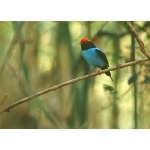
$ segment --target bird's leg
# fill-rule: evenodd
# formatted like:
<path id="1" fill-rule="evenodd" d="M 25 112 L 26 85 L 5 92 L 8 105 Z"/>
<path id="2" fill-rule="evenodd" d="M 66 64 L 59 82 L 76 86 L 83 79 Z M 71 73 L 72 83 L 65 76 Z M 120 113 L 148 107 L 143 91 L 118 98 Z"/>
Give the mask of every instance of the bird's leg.
<path id="1" fill-rule="evenodd" d="M 119 64 L 115 67 L 120 68 L 121 64 Z"/>
<path id="2" fill-rule="evenodd" d="M 89 72 L 88 76 L 89 75 L 93 72 L 95 68 L 94 68 Z"/>
<path id="3" fill-rule="evenodd" d="M 101 68 L 100 68 L 97 73 L 100 73 L 101 70 Z M 100 76 L 101 74 L 98 75 Z"/>

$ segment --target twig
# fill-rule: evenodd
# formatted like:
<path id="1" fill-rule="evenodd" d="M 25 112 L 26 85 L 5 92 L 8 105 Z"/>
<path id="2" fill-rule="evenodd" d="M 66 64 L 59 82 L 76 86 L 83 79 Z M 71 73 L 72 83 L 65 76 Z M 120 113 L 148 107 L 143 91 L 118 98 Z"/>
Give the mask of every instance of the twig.
<path id="1" fill-rule="evenodd" d="M 5 94 L 2 99 L 1 101 L 0 99 L 0 109 L 4 104 L 4 103 L 8 97 L 8 94 Z"/>
<path id="2" fill-rule="evenodd" d="M 27 97 L 24 98 L 14 103 L 9 106 L 5 107 L 4 109 L 0 111 L 0 115 L 1 114 L 5 112 L 8 112 L 13 108 L 32 99 L 39 96 L 47 93 L 51 91 L 55 91 L 55 90 L 60 88 L 74 83 L 88 78 L 93 77 L 97 75 L 102 74 L 108 71 L 111 71 L 116 70 L 130 66 L 144 62 L 145 62 L 150 60 L 147 58 L 143 59 L 142 59 L 127 63 L 118 65 L 114 67 L 103 70 L 102 70 L 99 72 L 93 73 L 89 75 L 82 76 L 68 81 L 54 86 L 44 90 L 36 93 Z"/>
<path id="3" fill-rule="evenodd" d="M 131 31 L 134 35 L 136 39 L 139 44 L 141 52 L 145 55 L 146 55 L 147 58 L 150 59 L 150 54 L 147 50 L 145 46 L 143 41 L 142 41 L 140 37 L 133 27 L 131 23 L 128 21 L 126 21 L 126 24 Z"/>

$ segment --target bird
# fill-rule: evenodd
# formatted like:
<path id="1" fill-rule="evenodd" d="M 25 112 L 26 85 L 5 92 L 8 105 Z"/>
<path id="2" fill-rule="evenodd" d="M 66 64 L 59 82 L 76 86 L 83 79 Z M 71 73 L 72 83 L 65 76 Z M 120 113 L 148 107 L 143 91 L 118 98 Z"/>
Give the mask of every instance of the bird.
<path id="1" fill-rule="evenodd" d="M 94 69 L 92 71 L 97 67 L 101 69 L 102 70 L 107 69 L 109 67 L 109 63 L 105 54 L 104 51 L 94 45 L 94 44 L 90 39 L 85 37 L 86 38 L 82 38 L 79 43 L 80 45 L 81 43 L 81 47 L 82 51 L 81 54 L 82 56 L 88 64 L 94 67 Z M 111 78 L 111 73 L 109 71 L 104 73 L 106 74 L 106 75 L 110 77 L 113 82 L 112 76 Z"/>

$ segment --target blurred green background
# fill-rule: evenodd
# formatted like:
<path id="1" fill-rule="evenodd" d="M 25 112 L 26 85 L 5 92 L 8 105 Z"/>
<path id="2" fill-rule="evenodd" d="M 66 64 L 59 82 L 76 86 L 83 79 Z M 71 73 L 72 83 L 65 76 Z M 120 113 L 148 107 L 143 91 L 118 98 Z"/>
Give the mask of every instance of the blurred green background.
<path id="1" fill-rule="evenodd" d="M 91 22 L 45 22 L 20 22 L 15 21 L 11 22 L 0 22 L 0 110 L 9 105 L 23 98 L 45 89 L 72 79 L 88 74 L 92 68 L 85 62 L 81 56 L 81 48 L 79 42 L 82 37 L 89 37 L 99 47 L 106 52 L 110 67 L 135 60 L 145 58 L 145 56 L 140 52 L 138 43 L 126 26 L 125 22 L 105 22 L 101 21 Z M 150 70 L 149 63 L 146 62 L 111 72 L 114 83 L 110 78 L 104 74 L 75 83 L 33 99 L 14 108 L 9 112 L 0 115 L 0 129 L 11 129 L 18 128 L 24 129 L 28 128 L 35 129 L 40 129 L 44 128 L 48 129 L 67 128 L 72 129 L 96 128 L 100 129 L 137 128 L 150 128 L 150 98 L 149 94 L 150 88 Z M 144 42 L 147 48 L 150 49 L 150 22 L 138 22 L 132 22 L 134 27 Z"/>

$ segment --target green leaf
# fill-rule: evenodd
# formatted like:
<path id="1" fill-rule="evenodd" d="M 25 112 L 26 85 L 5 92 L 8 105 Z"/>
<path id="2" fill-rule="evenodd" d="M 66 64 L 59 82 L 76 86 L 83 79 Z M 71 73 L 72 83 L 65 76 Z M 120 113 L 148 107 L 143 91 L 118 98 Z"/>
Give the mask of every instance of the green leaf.
<path id="1" fill-rule="evenodd" d="M 135 74 L 133 75 L 128 79 L 128 83 L 129 85 L 136 82 L 138 75 L 139 74 Z"/>

